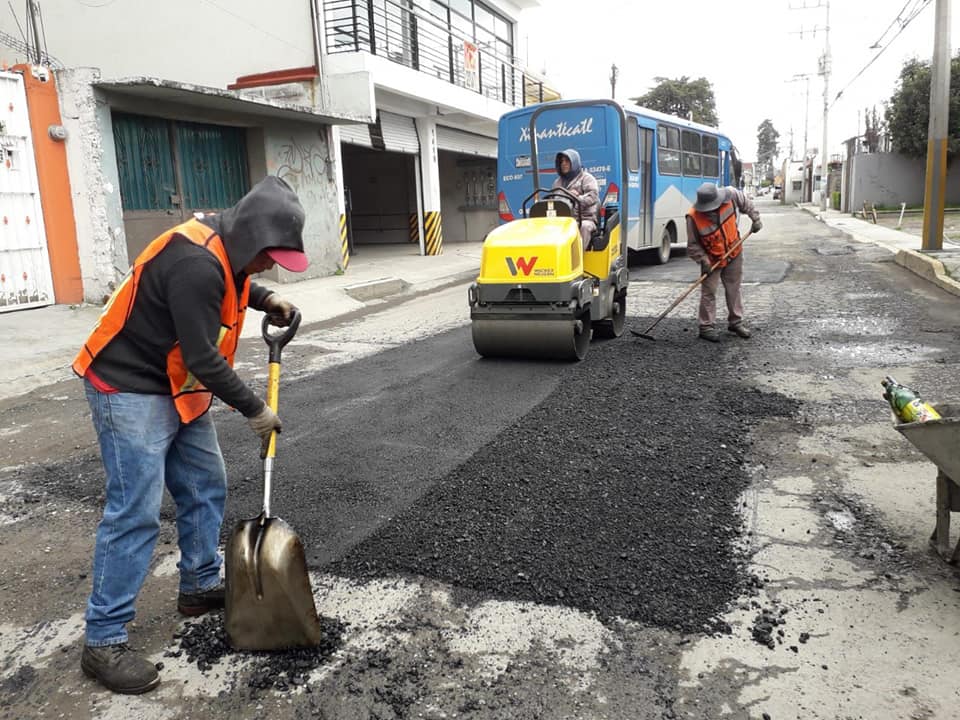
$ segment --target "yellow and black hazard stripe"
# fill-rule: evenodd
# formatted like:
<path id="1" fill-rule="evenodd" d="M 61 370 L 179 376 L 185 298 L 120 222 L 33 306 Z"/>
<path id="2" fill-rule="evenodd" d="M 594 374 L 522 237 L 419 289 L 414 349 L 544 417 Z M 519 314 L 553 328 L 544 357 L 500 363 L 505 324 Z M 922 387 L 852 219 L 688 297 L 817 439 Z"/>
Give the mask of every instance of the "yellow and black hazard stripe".
<path id="1" fill-rule="evenodd" d="M 345 272 L 349 264 L 350 256 L 347 232 L 347 222 L 345 214 L 340 214 L 339 221 L 339 227 L 341 246 L 341 270 Z"/>
<path id="2" fill-rule="evenodd" d="M 413 244 L 419 244 L 420 237 L 419 234 L 419 217 L 418 213 L 411 213 L 409 216 L 409 242 Z"/>
<path id="3" fill-rule="evenodd" d="M 441 213 L 438 211 L 426 211 L 424 215 L 425 249 L 425 254 L 433 256 L 442 254 L 442 230 Z"/>

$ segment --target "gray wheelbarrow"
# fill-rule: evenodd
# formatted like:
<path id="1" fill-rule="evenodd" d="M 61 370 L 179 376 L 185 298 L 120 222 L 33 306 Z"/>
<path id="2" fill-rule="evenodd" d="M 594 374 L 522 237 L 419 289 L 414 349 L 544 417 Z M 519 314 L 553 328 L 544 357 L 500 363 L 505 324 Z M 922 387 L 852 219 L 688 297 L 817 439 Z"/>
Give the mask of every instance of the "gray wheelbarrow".
<path id="1" fill-rule="evenodd" d="M 942 419 L 920 422 L 895 424 L 895 428 L 905 437 L 938 468 L 936 499 L 936 525 L 929 542 L 943 559 L 954 564 L 960 560 L 960 541 L 955 548 L 950 549 L 950 512 L 960 512 L 960 404 L 941 404 L 934 406 Z"/>

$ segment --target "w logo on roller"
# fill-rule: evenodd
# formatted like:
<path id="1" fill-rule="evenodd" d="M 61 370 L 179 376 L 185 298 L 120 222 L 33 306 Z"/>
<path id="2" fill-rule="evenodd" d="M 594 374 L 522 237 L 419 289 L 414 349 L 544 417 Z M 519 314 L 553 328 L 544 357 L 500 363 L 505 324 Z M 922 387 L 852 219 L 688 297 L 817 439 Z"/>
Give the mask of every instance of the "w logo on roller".
<path id="1" fill-rule="evenodd" d="M 524 276 L 529 276 L 533 269 L 538 259 L 538 256 L 533 256 L 528 260 L 522 257 L 518 257 L 515 262 L 510 256 L 505 259 L 512 276 L 517 276 L 518 272 L 522 272 Z"/>

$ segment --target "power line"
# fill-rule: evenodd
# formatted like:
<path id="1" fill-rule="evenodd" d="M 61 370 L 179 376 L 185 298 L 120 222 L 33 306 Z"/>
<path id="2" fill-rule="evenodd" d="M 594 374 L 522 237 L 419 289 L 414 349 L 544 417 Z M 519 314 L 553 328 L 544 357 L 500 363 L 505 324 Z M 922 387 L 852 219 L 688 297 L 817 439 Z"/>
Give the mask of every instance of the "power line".
<path id="1" fill-rule="evenodd" d="M 14 36 L 0 30 L 0 45 L 2 45 L 25 54 L 29 59 L 35 56 L 36 50 L 32 44 L 24 42 Z M 54 69 L 63 69 L 64 65 L 60 60 L 46 52 L 45 50 L 40 50 L 41 64 Z"/>
<path id="2" fill-rule="evenodd" d="M 896 34 L 882 47 L 878 51 L 866 64 L 836 95 L 830 106 L 837 102 L 845 91 L 875 62 L 917 16 L 930 4 L 931 0 L 919 0 L 922 4 L 913 11 L 911 15 L 904 20 Z"/>
<path id="3" fill-rule="evenodd" d="M 881 44 L 884 38 L 894 25 L 902 20 L 903 14 L 907 7 L 916 0 L 907 0 L 907 1 L 895 17 L 876 41 L 871 45 L 871 49 L 881 47 Z"/>
<path id="4" fill-rule="evenodd" d="M 27 43 L 27 38 L 22 27 L 15 11 L 11 2 L 8 2 L 9 9 L 16 23 L 22 39 L 24 43 Z"/>

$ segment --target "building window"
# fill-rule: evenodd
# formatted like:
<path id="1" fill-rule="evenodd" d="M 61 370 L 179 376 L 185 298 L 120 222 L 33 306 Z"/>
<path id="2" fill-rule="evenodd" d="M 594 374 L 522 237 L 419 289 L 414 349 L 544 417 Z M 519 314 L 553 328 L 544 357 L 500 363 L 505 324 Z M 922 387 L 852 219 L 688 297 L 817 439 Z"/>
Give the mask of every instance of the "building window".
<path id="1" fill-rule="evenodd" d="M 350 3 L 326 3 L 325 8 L 329 52 L 369 52 L 504 102 L 515 103 L 522 83 L 522 71 L 515 66 L 514 21 L 480 0 L 370 0 L 366 3 L 350 0 Z"/>

